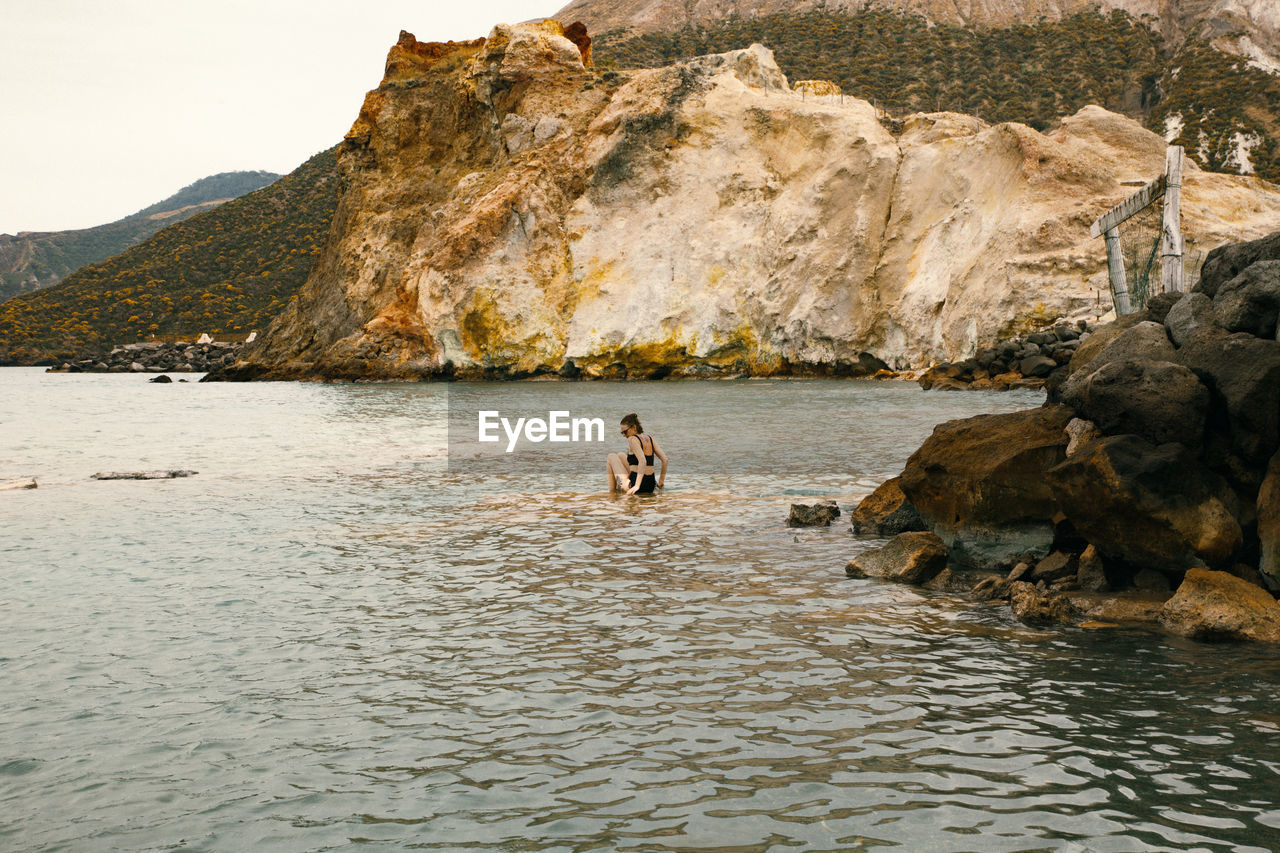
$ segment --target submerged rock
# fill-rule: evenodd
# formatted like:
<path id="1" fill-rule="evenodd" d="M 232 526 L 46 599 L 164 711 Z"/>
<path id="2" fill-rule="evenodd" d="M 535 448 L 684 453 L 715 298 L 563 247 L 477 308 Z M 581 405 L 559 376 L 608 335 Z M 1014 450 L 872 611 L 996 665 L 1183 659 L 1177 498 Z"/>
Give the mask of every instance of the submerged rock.
<path id="1" fill-rule="evenodd" d="M 90 478 L 97 480 L 148 480 L 182 478 L 192 476 L 199 472 L 192 470 L 174 469 L 176 470 L 164 470 L 133 472 L 114 472 L 96 473 Z"/>
<path id="2" fill-rule="evenodd" d="M 939 537 L 930 532 L 909 532 L 898 534 L 885 546 L 861 553 L 846 565 L 846 576 L 858 578 L 874 577 L 902 583 L 919 585 L 930 581 L 947 566 L 947 550 Z"/>
<path id="3" fill-rule="evenodd" d="M 0 490 L 19 490 L 34 489 L 38 487 L 37 481 L 33 478 L 29 479 L 11 480 L 4 480 L 0 481 Z"/>

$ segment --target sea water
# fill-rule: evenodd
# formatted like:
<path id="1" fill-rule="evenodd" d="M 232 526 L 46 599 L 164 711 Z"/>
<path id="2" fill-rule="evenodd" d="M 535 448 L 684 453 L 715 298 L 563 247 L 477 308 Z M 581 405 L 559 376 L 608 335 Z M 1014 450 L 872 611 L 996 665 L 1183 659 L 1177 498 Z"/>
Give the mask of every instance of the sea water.
<path id="1" fill-rule="evenodd" d="M 940 420 L 1039 405 L 1037 393 L 926 393 L 909 384 L 850 381 L 426 384 L 150 384 L 136 375 L 78 375 L 0 368 L 0 479 L 36 478 L 39 489 L 0 493 L 0 850 L 238 850 L 753 851 L 1272 850 L 1280 848 L 1280 661 L 1268 647 L 1204 645 L 1145 631 L 1023 627 L 1001 606 L 843 575 L 846 561 L 874 543 L 851 539 L 845 516 L 827 529 L 787 529 L 789 504 L 832 498 L 846 509 L 894 473 Z M 605 419 L 607 441 L 486 453 L 465 432 L 478 409 L 518 413 L 559 410 Z M 604 455 L 627 448 L 615 425 L 634 411 L 671 459 L 666 490 L 653 497 L 609 495 Z M 94 472 L 194 469 L 187 479 L 101 482 Z"/>

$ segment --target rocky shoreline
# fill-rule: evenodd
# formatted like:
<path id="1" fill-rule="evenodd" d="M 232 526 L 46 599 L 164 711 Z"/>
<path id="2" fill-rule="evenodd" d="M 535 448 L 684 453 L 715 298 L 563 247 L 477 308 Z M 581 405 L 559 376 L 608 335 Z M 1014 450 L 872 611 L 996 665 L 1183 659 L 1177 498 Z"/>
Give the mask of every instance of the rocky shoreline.
<path id="1" fill-rule="evenodd" d="M 134 343 L 115 347 L 109 352 L 96 356 L 65 362 L 58 366 L 49 367 L 46 372 L 80 373 L 85 372 L 112 373 L 205 373 L 223 368 L 234 363 L 244 344 L 233 342 L 190 343 L 178 341 L 170 343 L 152 342 Z"/>
<path id="2" fill-rule="evenodd" d="M 994 346 L 980 350 L 973 357 L 957 362 L 946 362 L 933 365 L 919 376 L 919 384 L 926 390 L 1010 390 L 1020 388 L 1036 389 L 1044 387 L 1056 377 L 1065 377 L 1071 359 L 1083 340 L 1093 330 L 1084 320 L 1075 325 L 1061 324 L 1004 341 Z"/>
<path id="3" fill-rule="evenodd" d="M 852 512 L 851 530 L 859 537 L 890 538 L 889 544 L 860 554 L 845 567 L 848 577 L 873 577 L 1008 602 L 1016 617 L 1031 624 L 1066 622 L 1095 626 L 1142 623 L 1201 640 L 1249 640 L 1280 644 L 1280 380 L 1280 238 L 1280 232 L 1259 240 L 1220 247 L 1208 254 L 1192 293 L 1159 295 L 1142 312 L 1121 318 L 1074 342 L 1071 357 L 1044 377 L 1048 398 L 1040 409 L 945 422 L 911 455 L 901 475 L 884 483 Z"/>

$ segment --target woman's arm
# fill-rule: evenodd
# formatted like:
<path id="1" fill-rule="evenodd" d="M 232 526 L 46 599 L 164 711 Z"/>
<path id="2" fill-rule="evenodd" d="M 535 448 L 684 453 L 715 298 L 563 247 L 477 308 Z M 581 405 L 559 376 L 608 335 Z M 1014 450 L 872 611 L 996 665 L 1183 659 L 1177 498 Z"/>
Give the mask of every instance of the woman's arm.
<path id="1" fill-rule="evenodd" d="M 661 448 L 656 439 L 651 438 L 654 454 L 661 460 L 661 469 L 656 481 L 657 488 L 663 488 L 668 461 L 668 457 Z"/>
<path id="2" fill-rule="evenodd" d="M 636 471 L 635 483 L 631 487 L 627 489 L 626 494 L 636 494 L 643 480 L 644 457 L 642 444 L 636 435 L 633 435 L 628 438 L 628 444 L 630 452 L 639 460 L 639 464 L 634 468 L 628 466 L 629 471 L 632 470 Z"/>

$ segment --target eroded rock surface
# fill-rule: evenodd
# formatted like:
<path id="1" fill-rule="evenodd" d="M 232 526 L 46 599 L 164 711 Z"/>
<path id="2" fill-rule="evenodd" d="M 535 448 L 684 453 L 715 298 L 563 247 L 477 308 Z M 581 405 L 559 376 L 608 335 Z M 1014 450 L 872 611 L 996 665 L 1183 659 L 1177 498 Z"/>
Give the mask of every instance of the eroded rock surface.
<path id="1" fill-rule="evenodd" d="M 941 424 L 908 461 L 901 477 L 901 489 L 932 531 L 941 536 L 957 562 L 976 567 L 996 567 L 1028 552 L 1042 558 L 1048 553 L 1054 534 L 1052 519 L 1057 509 L 1057 497 L 1044 472 L 1064 460 L 1068 437 L 1065 430 L 1073 415 L 1067 407 L 1056 406 L 1016 413 L 984 416 Z"/>
<path id="2" fill-rule="evenodd" d="M 871 494 L 861 501 L 851 515 L 851 530 L 856 536 L 873 537 L 888 537 L 910 531 L 920 531 L 925 529 L 924 521 L 902 491 L 898 477 L 886 481 Z"/>
<path id="3" fill-rule="evenodd" d="M 864 552 L 853 559 L 846 567 L 846 576 L 858 578 L 869 577 L 880 578 L 901 583 L 921 585 L 931 580 L 945 568 L 947 563 L 947 550 L 940 538 L 931 532 L 908 532 L 899 534 L 885 546 Z"/>
<path id="4" fill-rule="evenodd" d="M 1189 572 L 1174 596 L 1163 607 L 1160 618 L 1166 627 L 1178 634 L 1203 640 L 1253 640 L 1280 644 L 1280 604 L 1263 589 L 1225 572 L 1194 569 Z"/>
<path id="5" fill-rule="evenodd" d="M 1087 223 L 1163 168 L 1163 141 L 1129 120 L 1092 106 L 1066 119 L 1048 136 L 1016 123 L 992 126 L 967 116 L 937 112 L 882 125 L 873 106 L 857 99 L 810 98 L 792 91 L 767 50 L 758 46 L 659 69 L 598 74 L 584 64 L 582 46 L 550 23 L 496 28 L 487 39 L 442 45 L 420 43 L 406 33 L 390 52 L 384 82 L 368 96 L 340 151 L 342 193 L 328 240 L 296 300 L 222 378 L 341 378 L 512 377 L 562 373 L 570 361 L 582 377 L 812 372 L 855 375 L 878 363 L 900 370 L 958 358 L 1055 317 L 1084 317 L 1106 279 L 1105 258 Z M 1228 239 L 1257 236 L 1280 217 L 1280 190 L 1257 180 L 1187 170 L 1183 225 L 1190 253 Z M 1229 197 L 1233 214 L 1223 217 L 1215 206 Z M 1041 373 L 1050 366 L 1032 359 L 1026 368 Z"/>
<path id="6" fill-rule="evenodd" d="M 1155 619 L 1153 605 L 1178 591 L 1158 615 L 1168 628 L 1195 638 L 1279 640 L 1275 594 L 1280 586 L 1280 344 L 1275 335 L 1277 236 L 1213 251 L 1208 284 L 1189 294 L 1164 293 L 1151 309 L 1088 332 L 1070 360 L 1067 378 L 1052 388 L 1042 409 L 943 423 L 910 459 L 901 476 L 902 489 L 928 526 L 951 547 L 953 560 L 974 563 L 971 551 L 978 551 L 991 568 L 1013 567 L 1008 576 L 976 589 L 984 596 L 1008 598 L 1021 619 L 1050 619 L 1056 594 L 1065 595 L 1074 610 L 1095 621 L 1126 621 L 1123 602 L 1140 601 L 1136 612 Z"/>

